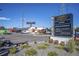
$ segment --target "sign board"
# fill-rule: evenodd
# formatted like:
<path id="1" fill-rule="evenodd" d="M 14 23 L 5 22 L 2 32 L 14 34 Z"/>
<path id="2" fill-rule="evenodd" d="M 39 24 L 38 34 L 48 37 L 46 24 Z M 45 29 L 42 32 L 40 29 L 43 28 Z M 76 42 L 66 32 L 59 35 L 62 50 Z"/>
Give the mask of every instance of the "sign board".
<path id="1" fill-rule="evenodd" d="M 69 36 L 69 37 L 73 36 L 73 15 L 71 14 L 65 14 L 63 15 L 55 16 L 54 19 L 54 36 Z"/>

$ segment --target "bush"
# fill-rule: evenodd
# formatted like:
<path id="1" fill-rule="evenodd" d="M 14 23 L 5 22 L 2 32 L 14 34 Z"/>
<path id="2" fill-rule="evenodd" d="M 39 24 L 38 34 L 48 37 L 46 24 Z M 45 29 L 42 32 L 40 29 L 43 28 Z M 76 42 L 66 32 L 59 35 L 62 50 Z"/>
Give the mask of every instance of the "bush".
<path id="1" fill-rule="evenodd" d="M 54 40 L 54 44 L 57 44 L 58 46 L 59 42 L 58 40 Z"/>
<path id="2" fill-rule="evenodd" d="M 70 39 L 67 45 L 67 47 L 70 53 L 74 52 L 75 48 L 75 42 L 72 38 L 71 41 Z"/>
<path id="3" fill-rule="evenodd" d="M 50 45 L 46 43 L 42 43 L 44 44 L 43 45 L 48 46 Z"/>
<path id="4" fill-rule="evenodd" d="M 32 56 L 38 53 L 37 52 L 35 49 L 31 48 L 31 49 L 25 51 L 25 55 Z"/>
<path id="5" fill-rule="evenodd" d="M 38 49 L 46 49 L 49 45 L 45 43 L 44 44 L 38 45 Z"/>
<path id="6" fill-rule="evenodd" d="M 37 44 L 36 40 L 35 42 L 34 40 L 34 44 Z"/>
<path id="7" fill-rule="evenodd" d="M 60 45 L 59 45 L 54 48 L 63 49 L 64 49 L 64 46 Z"/>
<path id="8" fill-rule="evenodd" d="M 17 48 L 15 47 L 13 47 L 9 49 L 9 53 L 11 54 L 15 54 L 17 52 Z"/>
<path id="9" fill-rule="evenodd" d="M 49 54 L 46 55 L 51 56 L 57 56 L 58 55 L 55 51 L 51 52 L 53 51 L 47 53 Z"/>
<path id="10" fill-rule="evenodd" d="M 77 51 L 79 51 L 79 48 L 76 48 Z"/>
<path id="11" fill-rule="evenodd" d="M 27 48 L 32 47 L 26 44 L 24 44 L 20 47 L 23 49 L 23 48 Z"/>
<path id="12" fill-rule="evenodd" d="M 2 47 L 4 43 L 3 41 L 0 41 L 0 47 Z"/>
<path id="13" fill-rule="evenodd" d="M 75 40 L 75 44 L 78 45 L 79 45 L 79 40 Z"/>
<path id="14" fill-rule="evenodd" d="M 60 43 L 61 46 L 64 46 L 65 44 L 62 40 Z"/>
<path id="15" fill-rule="evenodd" d="M 53 39 L 49 39 L 49 43 L 53 43 Z"/>
<path id="16" fill-rule="evenodd" d="M 40 49 L 46 49 L 47 47 L 48 46 L 40 45 L 37 47 Z"/>

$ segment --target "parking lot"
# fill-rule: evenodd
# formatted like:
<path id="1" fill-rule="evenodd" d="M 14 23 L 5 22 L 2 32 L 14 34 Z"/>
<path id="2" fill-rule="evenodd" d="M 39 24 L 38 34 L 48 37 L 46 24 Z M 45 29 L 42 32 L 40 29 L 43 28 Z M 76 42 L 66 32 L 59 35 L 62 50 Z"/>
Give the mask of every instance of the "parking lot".
<path id="1" fill-rule="evenodd" d="M 43 41 L 47 41 L 50 35 L 39 35 L 27 34 L 15 33 L 13 33 L 9 35 L 3 35 L 3 37 L 4 37 L 8 40 L 12 41 L 14 43 L 18 43 L 27 41 L 30 42 L 37 41 L 38 42 Z"/>
<path id="2" fill-rule="evenodd" d="M 4 55 L 0 55 L 3 56 L 25 56 L 25 51 L 29 49 L 34 48 L 37 52 L 36 56 L 47 56 L 48 52 L 53 51 L 54 51 L 60 56 L 74 56 L 72 55 L 76 56 L 74 55 L 78 56 L 79 55 L 79 51 L 74 51 L 76 52 L 70 53 L 68 52 L 63 49 L 55 48 L 59 45 L 55 45 L 52 43 L 48 43 L 48 40 L 50 35 L 40 35 L 26 34 L 17 33 L 13 33 L 9 35 L 1 35 L 6 38 L 3 40 L 9 40 L 13 43 L 24 43 L 24 44 L 18 45 L 14 44 L 16 45 L 7 46 L 4 46 L 4 49 L 1 49 L 0 53 Z M 14 54 L 10 54 L 9 52 L 9 49 L 12 48 L 13 47 L 17 48 L 17 51 L 19 51 Z M 48 44 L 47 48 L 43 49 L 39 49 L 38 46 L 41 44 Z M 27 44 L 23 42 L 25 42 L 28 41 L 30 47 L 26 48 L 22 48 L 21 46 L 25 44 Z M 36 40 L 37 44 L 34 43 Z M 7 45 L 7 43 L 5 44 Z M 13 51 L 12 49 L 11 51 Z M 46 43 L 46 41 L 47 41 L 47 42 Z"/>

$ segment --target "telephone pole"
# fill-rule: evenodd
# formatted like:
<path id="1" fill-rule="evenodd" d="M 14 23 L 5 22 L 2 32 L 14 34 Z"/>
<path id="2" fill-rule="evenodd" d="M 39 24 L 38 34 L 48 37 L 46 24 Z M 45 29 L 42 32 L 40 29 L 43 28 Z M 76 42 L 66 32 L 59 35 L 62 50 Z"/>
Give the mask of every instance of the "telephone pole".
<path id="1" fill-rule="evenodd" d="M 64 12 L 65 4 L 63 3 L 61 4 L 60 13 L 62 14 L 66 13 Z"/>

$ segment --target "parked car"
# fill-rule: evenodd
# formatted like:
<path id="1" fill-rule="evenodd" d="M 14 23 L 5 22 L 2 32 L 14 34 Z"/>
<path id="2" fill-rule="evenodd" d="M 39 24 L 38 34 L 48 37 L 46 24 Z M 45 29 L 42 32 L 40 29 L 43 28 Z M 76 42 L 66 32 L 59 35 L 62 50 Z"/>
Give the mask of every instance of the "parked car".
<path id="1" fill-rule="evenodd" d="M 24 30 L 20 32 L 23 34 L 28 34 L 29 32 L 30 31 Z"/>
<path id="2" fill-rule="evenodd" d="M 6 38 L 2 36 L 1 37 L 0 35 L 0 40 L 2 40 Z"/>
<path id="3" fill-rule="evenodd" d="M 7 48 L 0 48 L 0 56 L 7 56 L 9 52 Z"/>
<path id="4" fill-rule="evenodd" d="M 8 47 L 14 44 L 9 40 L 5 40 L 4 42 L 4 46 L 8 46 Z"/>
<path id="5" fill-rule="evenodd" d="M 22 30 L 16 30 L 16 33 L 21 33 Z"/>

